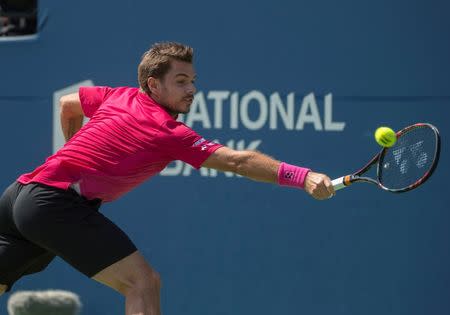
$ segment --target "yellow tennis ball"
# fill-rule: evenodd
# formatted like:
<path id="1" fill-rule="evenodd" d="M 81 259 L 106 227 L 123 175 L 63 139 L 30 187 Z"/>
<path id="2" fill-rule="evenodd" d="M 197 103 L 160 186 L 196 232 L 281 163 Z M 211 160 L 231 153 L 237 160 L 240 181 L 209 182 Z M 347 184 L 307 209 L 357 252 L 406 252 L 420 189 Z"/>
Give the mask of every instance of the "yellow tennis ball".
<path id="1" fill-rule="evenodd" d="M 397 138 L 396 134 L 391 128 L 383 126 L 376 129 L 375 134 L 375 139 L 377 143 L 381 146 L 385 147 L 389 147 L 393 146 L 396 142 Z"/>

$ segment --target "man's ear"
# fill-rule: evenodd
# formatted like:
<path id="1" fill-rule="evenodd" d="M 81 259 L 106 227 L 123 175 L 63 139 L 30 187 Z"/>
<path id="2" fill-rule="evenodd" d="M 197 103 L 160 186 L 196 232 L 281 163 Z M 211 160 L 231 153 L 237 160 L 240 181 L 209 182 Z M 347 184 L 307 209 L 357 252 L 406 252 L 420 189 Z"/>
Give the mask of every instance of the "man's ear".
<path id="1" fill-rule="evenodd" d="M 160 84 L 159 80 L 153 77 L 149 77 L 147 80 L 147 85 L 150 90 L 151 94 L 157 96 L 159 95 L 160 85 Z"/>

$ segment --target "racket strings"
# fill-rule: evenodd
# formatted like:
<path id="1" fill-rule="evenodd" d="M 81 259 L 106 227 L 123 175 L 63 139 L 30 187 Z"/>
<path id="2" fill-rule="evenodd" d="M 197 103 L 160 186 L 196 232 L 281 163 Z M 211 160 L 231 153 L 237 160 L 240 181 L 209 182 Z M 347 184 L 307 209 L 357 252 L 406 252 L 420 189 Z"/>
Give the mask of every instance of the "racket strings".
<path id="1" fill-rule="evenodd" d="M 394 146 L 386 150 L 385 154 L 381 157 L 378 175 L 380 183 L 386 188 L 391 189 L 400 190 L 414 185 L 424 178 L 433 167 L 436 155 L 438 143 L 438 138 L 434 130 L 427 126 L 419 126 L 410 130 L 400 136 Z"/>

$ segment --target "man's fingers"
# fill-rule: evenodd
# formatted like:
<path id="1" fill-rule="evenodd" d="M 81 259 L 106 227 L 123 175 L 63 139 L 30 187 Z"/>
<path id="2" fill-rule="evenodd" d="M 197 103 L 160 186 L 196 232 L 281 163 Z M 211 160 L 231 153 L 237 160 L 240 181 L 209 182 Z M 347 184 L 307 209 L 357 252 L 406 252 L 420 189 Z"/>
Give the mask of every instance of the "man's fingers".
<path id="1" fill-rule="evenodd" d="M 318 200 L 322 200 L 331 198 L 335 195 L 335 191 L 333 186 L 329 177 L 323 174 L 317 173 L 310 173 L 309 182 L 307 189 L 308 193 L 314 198 Z"/>
<path id="2" fill-rule="evenodd" d="M 329 193 L 329 197 L 327 198 L 330 198 L 336 194 L 333 186 L 330 179 L 327 177 L 326 179 L 325 177 L 324 183 L 328 193 Z"/>
<path id="3" fill-rule="evenodd" d="M 335 194 L 334 188 L 332 184 L 330 179 L 326 176 L 324 175 L 322 179 L 321 178 L 320 189 L 320 199 L 327 199 L 332 198 Z"/>

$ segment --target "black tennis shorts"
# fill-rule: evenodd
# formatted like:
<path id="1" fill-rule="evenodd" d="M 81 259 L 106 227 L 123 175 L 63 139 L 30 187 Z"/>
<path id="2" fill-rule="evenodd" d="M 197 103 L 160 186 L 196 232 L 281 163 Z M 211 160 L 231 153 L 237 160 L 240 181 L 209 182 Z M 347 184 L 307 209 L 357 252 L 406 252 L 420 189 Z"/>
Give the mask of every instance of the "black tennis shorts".
<path id="1" fill-rule="evenodd" d="M 98 211 L 101 204 L 100 200 L 87 200 L 72 189 L 64 190 L 36 183 L 25 185 L 15 182 L 6 189 L 0 200 L 0 284 L 7 285 L 9 291 L 14 283 L 24 275 L 35 273 L 44 270 L 55 256 L 59 256 L 75 268 L 90 278 L 107 267 L 136 251 L 136 247 L 123 231 Z"/>

